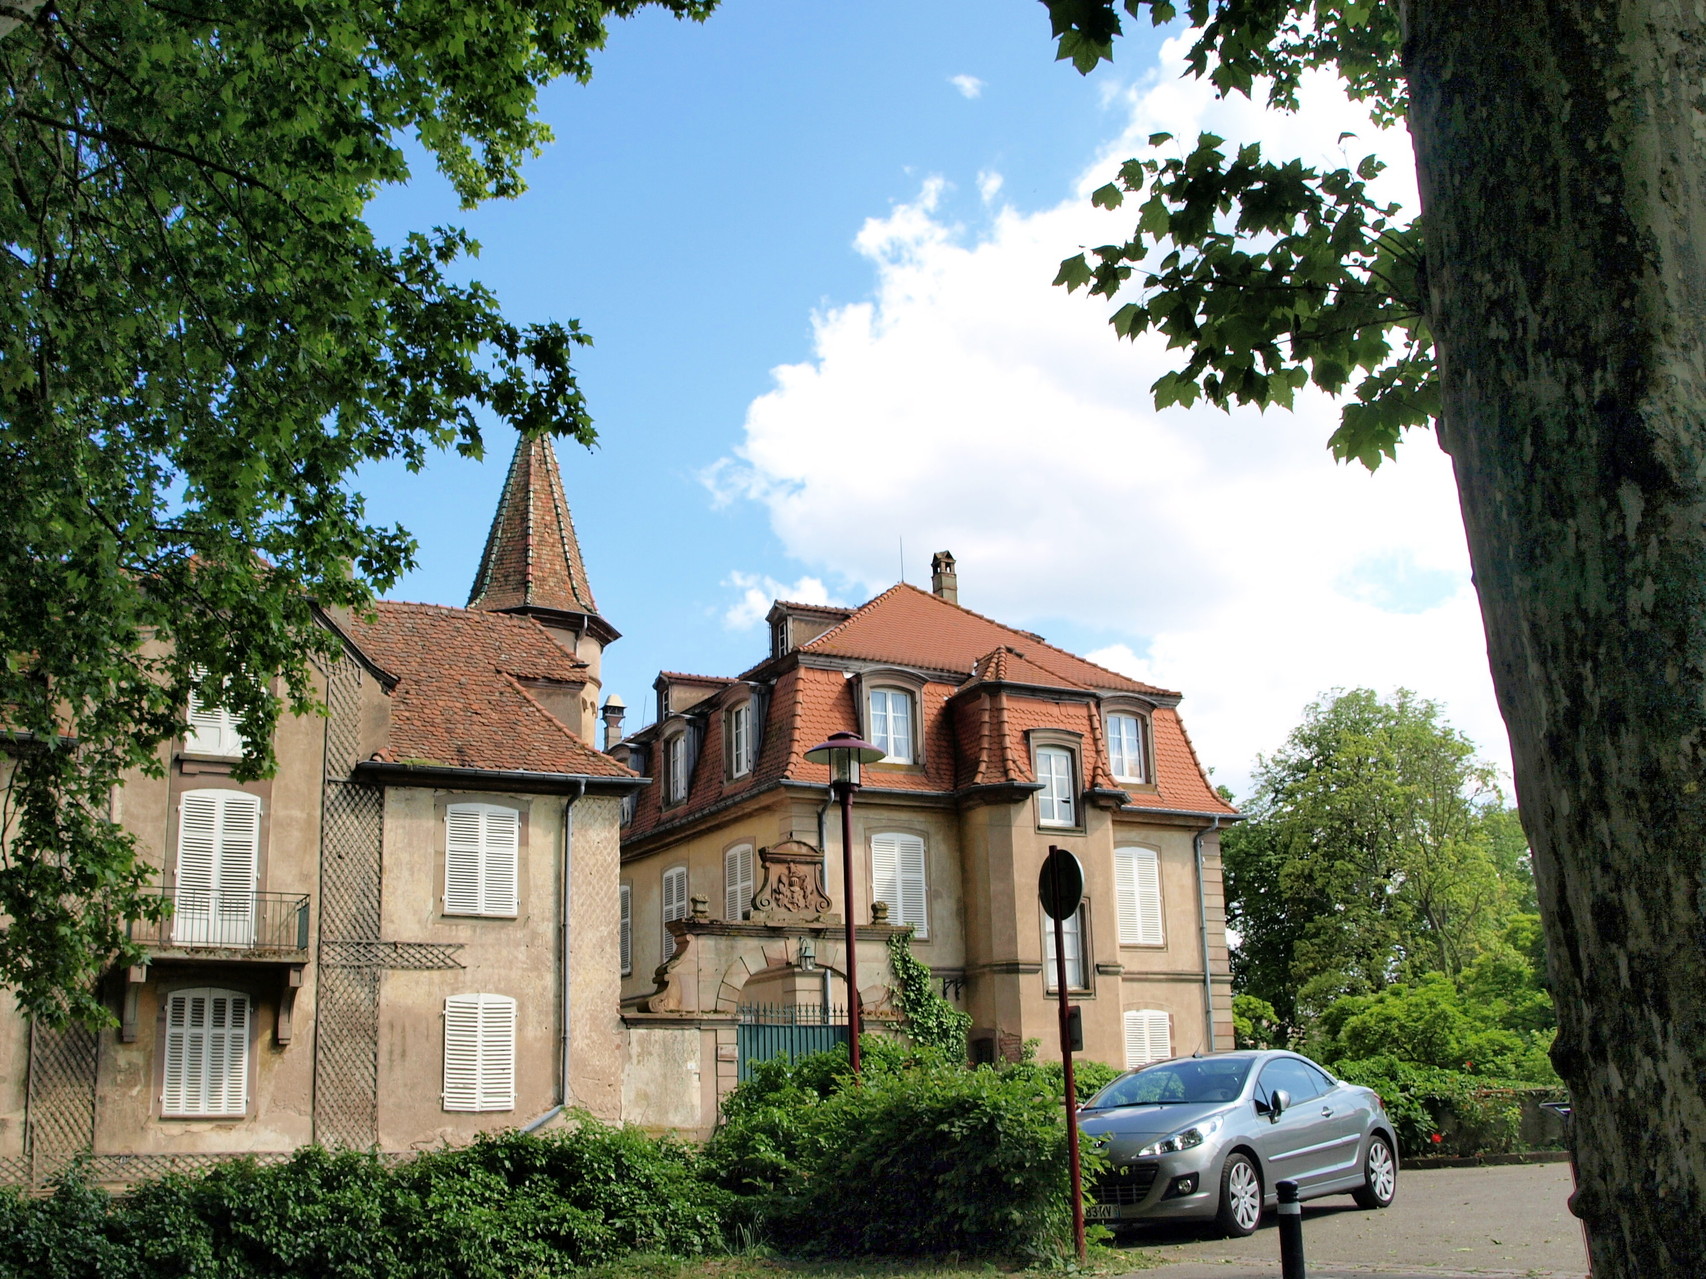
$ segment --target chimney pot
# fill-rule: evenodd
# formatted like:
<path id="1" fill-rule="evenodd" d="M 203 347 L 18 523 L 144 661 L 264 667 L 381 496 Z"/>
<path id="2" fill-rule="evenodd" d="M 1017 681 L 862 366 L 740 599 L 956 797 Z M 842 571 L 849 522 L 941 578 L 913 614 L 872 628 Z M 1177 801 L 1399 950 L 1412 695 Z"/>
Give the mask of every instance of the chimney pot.
<path id="1" fill-rule="evenodd" d="M 604 738 L 603 749 L 607 752 L 623 739 L 622 722 L 626 712 L 625 703 L 619 695 L 612 694 L 606 698 L 601 713 L 604 729 Z"/>
<path id="2" fill-rule="evenodd" d="M 950 551 L 944 550 L 934 554 L 931 561 L 932 577 L 932 593 L 950 603 L 957 604 L 957 577 L 954 557 Z"/>

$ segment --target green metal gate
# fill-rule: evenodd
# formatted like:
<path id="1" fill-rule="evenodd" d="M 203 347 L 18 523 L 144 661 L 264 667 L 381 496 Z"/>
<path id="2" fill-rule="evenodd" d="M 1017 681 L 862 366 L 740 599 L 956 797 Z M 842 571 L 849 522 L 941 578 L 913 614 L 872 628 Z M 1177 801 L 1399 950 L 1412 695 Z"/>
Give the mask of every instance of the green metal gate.
<path id="1" fill-rule="evenodd" d="M 848 1042 L 847 1016 L 844 1008 L 809 1005 L 743 1005 L 738 1008 L 739 1021 L 737 1029 L 738 1079 L 743 1081 L 750 1077 L 752 1063 L 781 1057 L 792 1061 Z"/>

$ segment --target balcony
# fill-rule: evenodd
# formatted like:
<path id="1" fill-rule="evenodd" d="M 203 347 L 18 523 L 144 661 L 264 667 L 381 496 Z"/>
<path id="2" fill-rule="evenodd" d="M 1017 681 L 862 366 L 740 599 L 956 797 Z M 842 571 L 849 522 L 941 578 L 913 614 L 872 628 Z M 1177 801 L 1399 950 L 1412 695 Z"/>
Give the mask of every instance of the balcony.
<path id="1" fill-rule="evenodd" d="M 309 897 L 304 894 L 265 892 L 235 893 L 197 889 L 174 889 L 161 895 L 172 904 L 171 915 L 157 922 L 131 921 L 128 936 L 160 957 L 217 952 L 218 959 L 302 963 L 309 944 Z"/>

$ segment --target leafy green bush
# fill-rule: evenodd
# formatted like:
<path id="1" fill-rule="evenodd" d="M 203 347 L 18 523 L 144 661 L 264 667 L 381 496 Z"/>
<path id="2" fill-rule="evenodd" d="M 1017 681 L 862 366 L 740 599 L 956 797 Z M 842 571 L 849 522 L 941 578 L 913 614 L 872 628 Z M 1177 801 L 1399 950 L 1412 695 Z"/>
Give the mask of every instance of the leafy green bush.
<path id="1" fill-rule="evenodd" d="M 1331 1069 L 1344 1080 L 1374 1089 L 1382 1098 L 1395 1126 L 1402 1156 L 1510 1153 L 1519 1147 L 1524 1099 L 1558 1098 L 1563 1090 L 1530 1081 L 1493 1079 L 1383 1056 L 1359 1061 L 1345 1060 L 1334 1063 Z"/>
<path id="2" fill-rule="evenodd" d="M 864 1059 L 863 1083 L 852 1086 L 843 1050 L 807 1058 L 796 1065 L 765 1063 L 725 1105 L 725 1121 L 706 1151 L 727 1189 L 745 1195 L 754 1230 L 781 1248 L 822 1255 L 919 1254 L 952 1252 L 1051 1255 L 1064 1245 L 1070 1222 L 1067 1150 L 1058 1081 L 1047 1087 L 1041 1068 L 968 1069 L 938 1053 L 879 1048 Z"/>
<path id="3" fill-rule="evenodd" d="M 84 1183 L 77 1169 L 46 1199 L 0 1198 L 0 1237 L 13 1241 L 0 1255 L 0 1279 L 175 1279 L 186 1274 L 221 1279 L 501 1279 L 516 1275 L 559 1276 L 639 1250 L 693 1256 L 721 1247 L 728 1195 L 703 1176 L 698 1152 L 679 1143 L 583 1119 L 575 1130 L 537 1137 L 508 1132 L 482 1136 L 469 1146 L 424 1154 L 392 1170 L 373 1155 L 306 1148 L 284 1164 L 262 1166 L 246 1159 L 219 1166 L 202 1176 L 168 1176 L 115 1199 Z"/>
<path id="4" fill-rule="evenodd" d="M 956 1009 L 937 992 L 930 969 L 911 954 L 909 933 L 896 933 L 889 938 L 888 946 L 895 983 L 895 1002 L 904 1019 L 907 1034 L 919 1047 L 935 1050 L 947 1057 L 963 1062 L 967 1055 L 967 1036 L 972 1019 L 969 1014 Z"/>

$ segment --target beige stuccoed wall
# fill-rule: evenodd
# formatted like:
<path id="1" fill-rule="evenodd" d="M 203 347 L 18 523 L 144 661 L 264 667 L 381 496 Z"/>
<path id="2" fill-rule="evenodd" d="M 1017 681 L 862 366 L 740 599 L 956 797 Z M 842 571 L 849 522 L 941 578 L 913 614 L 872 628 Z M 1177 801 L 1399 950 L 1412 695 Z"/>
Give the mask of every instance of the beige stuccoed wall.
<path id="1" fill-rule="evenodd" d="M 137 995 L 136 1040 L 125 1044 L 114 1029 L 100 1031 L 95 1112 L 95 1153 L 210 1153 L 288 1150 L 311 1139 L 315 965 L 306 962 L 293 1006 L 294 1036 L 287 1047 L 274 1042 L 287 966 L 241 960 L 207 951 L 204 958 L 152 958 Z M 296 716 L 282 715 L 274 742 L 279 768 L 271 781 L 238 785 L 222 766 L 194 765 L 171 759 L 164 778 L 130 775 L 114 804 L 127 828 L 137 835 L 141 855 L 170 883 L 175 877 L 178 796 L 186 790 L 234 787 L 262 795 L 261 892 L 309 893 L 311 920 L 317 907 L 320 794 L 325 722 L 314 715 Z M 172 992 L 198 986 L 244 991 L 252 1001 L 248 1114 L 240 1118 L 184 1119 L 160 1116 L 165 1000 Z M 127 977 L 121 972 L 107 986 L 116 1015 L 122 1006 Z"/>
<path id="2" fill-rule="evenodd" d="M 386 794 L 384 936 L 398 940 L 458 944 L 461 969 L 385 971 L 380 992 L 379 1135 L 382 1149 L 407 1149 L 468 1138 L 478 1131 L 526 1124 L 558 1104 L 563 1036 L 559 958 L 565 797 L 391 787 Z M 570 1103 L 608 1120 L 620 1117 L 622 1104 L 622 1030 L 618 1008 L 617 798 L 589 795 L 574 802 L 570 897 Z M 444 805 L 467 801 L 505 804 L 524 813 L 518 915 L 515 919 L 447 916 L 442 913 Z M 516 1103 L 513 1112 L 449 1113 L 442 1108 L 443 1008 L 447 996 L 473 993 L 504 994 L 517 1002 Z"/>

